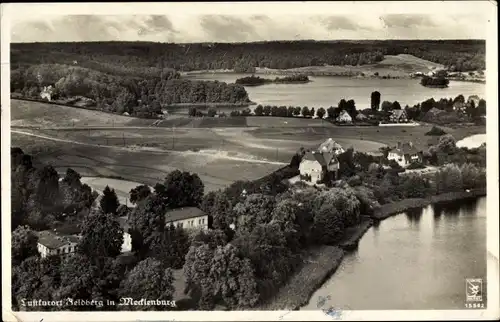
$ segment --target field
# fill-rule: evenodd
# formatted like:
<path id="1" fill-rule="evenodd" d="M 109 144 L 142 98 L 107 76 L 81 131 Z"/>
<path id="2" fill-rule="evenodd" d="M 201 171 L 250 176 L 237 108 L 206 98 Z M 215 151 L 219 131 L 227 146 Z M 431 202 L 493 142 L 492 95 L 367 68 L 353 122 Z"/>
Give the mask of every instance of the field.
<path id="1" fill-rule="evenodd" d="M 48 104 L 11 100 L 11 129 L 12 145 L 21 147 L 25 152 L 35 155 L 40 162 L 52 164 L 58 172 L 63 173 L 70 167 L 87 177 L 113 177 L 153 186 L 165 177 L 167 173 L 176 169 L 198 173 L 204 182 L 206 191 L 222 188 L 237 180 L 251 180 L 259 178 L 287 164 L 299 147 L 314 148 L 330 136 L 345 148 L 351 147 L 360 152 L 376 152 L 381 147 L 388 145 L 394 146 L 399 141 L 412 141 L 418 148 L 425 149 L 431 137 L 423 135 L 431 129 L 430 125 L 411 127 L 339 127 L 320 120 L 271 117 L 200 118 L 179 118 L 163 121 L 171 126 L 149 126 L 154 121 Z M 470 135 L 485 132 L 484 127 L 466 127 L 454 129 L 444 129 L 458 140 Z M 122 189 L 121 185 L 115 182 L 119 191 L 131 190 L 127 187 Z"/>

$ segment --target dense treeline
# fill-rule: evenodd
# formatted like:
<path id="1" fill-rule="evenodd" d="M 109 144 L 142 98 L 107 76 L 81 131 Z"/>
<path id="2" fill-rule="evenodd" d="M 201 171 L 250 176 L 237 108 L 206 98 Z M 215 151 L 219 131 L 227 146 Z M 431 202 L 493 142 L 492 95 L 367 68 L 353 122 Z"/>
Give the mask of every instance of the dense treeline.
<path id="1" fill-rule="evenodd" d="M 58 63 L 73 64 L 75 60 L 80 64 L 90 61 L 106 62 L 122 66 L 169 68 L 182 71 L 217 69 L 233 69 L 239 72 L 252 72 L 255 67 L 282 69 L 310 66 L 333 65 L 361 65 L 377 63 L 382 60 L 384 55 L 408 54 L 447 66 L 451 71 L 485 70 L 485 40 L 386 40 L 384 41 L 282 41 L 247 43 L 205 43 L 183 44 L 132 42 L 53 43 L 11 44 L 11 65 L 23 64 Z M 31 54 L 37 51 L 37 55 Z"/>
<path id="2" fill-rule="evenodd" d="M 304 75 L 294 75 L 282 77 L 277 77 L 273 80 L 259 77 L 260 76 L 250 75 L 252 76 L 243 77 L 236 80 L 235 83 L 238 84 L 248 86 L 255 86 L 267 84 L 272 83 L 283 84 L 298 83 L 302 83 L 309 82 L 308 76 Z"/>
<path id="3" fill-rule="evenodd" d="M 443 77 L 437 77 L 435 78 L 427 76 L 423 76 L 420 82 L 421 85 L 428 87 L 447 87 L 449 83 L 449 80 Z"/>
<path id="4" fill-rule="evenodd" d="M 93 107 L 99 110 L 121 114 L 126 112 L 139 117 L 155 117 L 162 112 L 162 107 L 174 104 L 203 103 L 226 103 L 231 104 L 249 102 L 248 95 L 243 86 L 214 81 L 194 81 L 179 79 L 179 73 L 167 68 L 161 69 L 145 69 L 141 76 L 148 78 L 137 77 L 139 68 L 131 68 L 130 73 L 125 69 L 108 65 L 109 68 L 99 68 L 113 74 L 77 66 L 57 64 L 41 64 L 11 70 L 11 92 L 18 93 L 28 98 L 39 98 L 45 86 L 52 86 L 51 95 L 51 100 L 66 103 L 74 97 L 83 97 L 92 100 L 88 107 Z"/>

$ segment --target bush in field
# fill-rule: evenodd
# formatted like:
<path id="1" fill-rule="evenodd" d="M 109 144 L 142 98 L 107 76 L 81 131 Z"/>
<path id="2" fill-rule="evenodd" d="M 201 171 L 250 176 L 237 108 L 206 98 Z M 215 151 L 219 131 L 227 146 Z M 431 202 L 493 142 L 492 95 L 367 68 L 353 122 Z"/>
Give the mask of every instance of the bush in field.
<path id="1" fill-rule="evenodd" d="M 435 175 L 435 182 L 438 195 L 440 193 L 458 191 L 463 191 L 463 182 L 462 173 L 459 167 L 455 164 L 451 164 L 447 165 L 438 171 Z"/>

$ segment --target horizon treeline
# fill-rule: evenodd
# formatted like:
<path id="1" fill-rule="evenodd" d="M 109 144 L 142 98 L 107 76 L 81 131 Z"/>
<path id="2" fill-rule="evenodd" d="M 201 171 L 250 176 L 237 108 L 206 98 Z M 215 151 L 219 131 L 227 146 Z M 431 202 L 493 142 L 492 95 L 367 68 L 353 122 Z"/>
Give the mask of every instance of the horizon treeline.
<path id="1" fill-rule="evenodd" d="M 62 43 L 11 43 L 11 63 L 13 69 L 25 64 L 57 63 L 62 64 L 71 64 L 77 62 L 81 67 L 97 62 L 125 66 L 129 68 L 140 67 L 172 68 L 179 71 L 222 69 L 233 69 L 238 72 L 252 72 L 255 67 L 282 69 L 327 65 L 359 65 L 374 64 L 382 61 L 385 55 L 410 54 L 445 66 L 451 71 L 485 70 L 485 40 L 384 40 L 382 41 L 284 41 L 245 43 L 204 43 L 182 44 L 142 42 L 96 42 Z"/>

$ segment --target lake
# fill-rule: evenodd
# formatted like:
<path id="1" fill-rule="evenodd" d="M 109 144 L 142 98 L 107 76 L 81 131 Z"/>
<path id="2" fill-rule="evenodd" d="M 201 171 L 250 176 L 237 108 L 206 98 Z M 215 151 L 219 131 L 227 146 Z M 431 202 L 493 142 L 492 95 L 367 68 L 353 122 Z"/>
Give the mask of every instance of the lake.
<path id="1" fill-rule="evenodd" d="M 327 304 L 346 310 L 464 309 L 466 283 L 465 278 L 483 278 L 483 291 L 486 292 L 486 197 L 476 199 L 439 205 L 433 205 L 391 217 L 370 228 L 360 241 L 358 250 L 346 255 L 335 274 L 313 295 L 309 303 L 301 309 L 317 310 L 318 297 L 331 297 Z"/>
<path id="2" fill-rule="evenodd" d="M 370 96 L 373 91 L 379 91 L 381 95 L 381 101 L 398 101 L 403 107 L 407 104 L 412 106 L 432 97 L 436 99 L 445 98 L 454 98 L 461 93 L 466 99 L 471 95 L 476 95 L 485 99 L 486 84 L 468 82 L 450 81 L 449 87 L 443 89 L 425 87 L 419 84 L 419 79 L 360 79 L 343 77 L 316 76 L 318 77 L 308 77 L 313 81 L 305 84 L 268 84 L 260 86 L 245 86 L 251 100 L 258 104 L 269 105 L 302 106 L 327 108 L 331 106 L 336 106 L 342 98 L 355 100 L 357 109 L 370 108 Z M 216 80 L 228 83 L 234 83 L 236 79 L 247 76 L 252 74 L 220 73 L 206 73 L 182 76 L 182 78 L 204 80 Z M 258 75 L 267 78 L 273 78 L 277 75 Z"/>
<path id="3" fill-rule="evenodd" d="M 485 134 L 477 134 L 465 138 L 461 140 L 456 142 L 456 146 L 459 147 L 466 147 L 470 149 L 473 148 L 477 148 L 487 141 L 487 135 Z"/>

